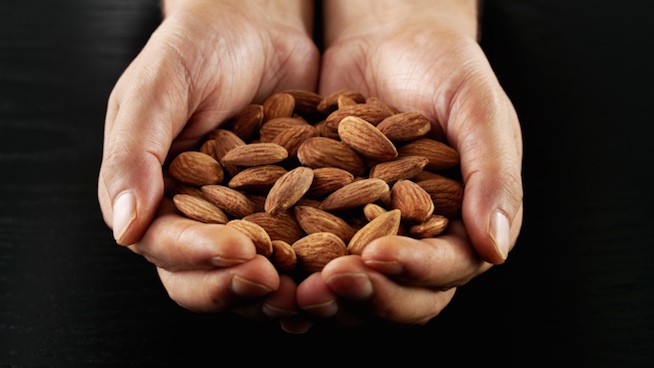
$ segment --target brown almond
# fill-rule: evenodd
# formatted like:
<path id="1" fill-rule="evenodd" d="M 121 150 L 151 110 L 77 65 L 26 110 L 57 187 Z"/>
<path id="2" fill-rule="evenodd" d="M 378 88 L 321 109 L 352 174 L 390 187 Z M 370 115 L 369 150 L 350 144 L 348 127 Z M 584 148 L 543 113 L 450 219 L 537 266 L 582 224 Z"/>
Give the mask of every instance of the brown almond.
<path id="1" fill-rule="evenodd" d="M 364 215 L 368 221 L 370 221 L 382 214 L 388 212 L 385 208 L 377 204 L 373 203 L 368 203 L 363 207 L 363 211 Z"/>
<path id="2" fill-rule="evenodd" d="M 185 151 L 176 156 L 171 162 L 168 171 L 171 176 L 183 183 L 198 186 L 220 183 L 224 178 L 224 172 L 222 167 L 219 162 L 212 157 L 204 153 L 197 151 Z"/>
<path id="3" fill-rule="evenodd" d="M 295 101 L 295 111 L 301 114 L 303 113 L 308 114 L 314 114 L 318 112 L 318 105 L 322 99 L 322 96 L 314 92 L 298 89 L 293 89 L 282 91 L 293 96 Z"/>
<path id="4" fill-rule="evenodd" d="M 442 215 L 434 214 L 421 223 L 415 224 L 409 227 L 409 232 L 411 236 L 418 238 L 429 238 L 437 236 L 443 233 L 447 227 L 449 223 L 448 217 Z"/>
<path id="5" fill-rule="evenodd" d="M 393 160 L 379 163 L 370 168 L 369 177 L 374 178 L 379 178 L 385 181 L 390 185 L 401 179 L 410 179 L 422 172 L 428 161 L 427 157 L 419 156 L 407 156 L 403 157 L 399 157 Z"/>
<path id="6" fill-rule="evenodd" d="M 361 255 L 364 249 L 371 241 L 384 236 L 391 235 L 397 235 L 400 226 L 401 218 L 400 210 L 394 209 L 380 215 L 375 218 L 358 230 L 349 242 L 347 248 L 350 254 Z"/>
<path id="7" fill-rule="evenodd" d="M 317 130 L 319 134 L 319 136 L 330 138 L 337 140 L 340 140 L 340 136 L 338 134 L 337 130 L 332 129 L 327 126 L 325 120 L 321 120 L 313 125 Z"/>
<path id="8" fill-rule="evenodd" d="M 223 156 L 222 161 L 228 164 L 240 166 L 252 166 L 276 164 L 284 160 L 288 157 L 288 151 L 283 147 L 274 143 L 250 143 L 243 146 L 236 147 L 229 151 Z"/>
<path id="9" fill-rule="evenodd" d="M 243 191 L 260 193 L 267 192 L 282 175 L 286 174 L 288 170 L 281 166 L 277 165 L 263 165 L 245 168 L 231 178 L 227 185 L 231 188 Z"/>
<path id="10" fill-rule="evenodd" d="M 321 202 L 320 208 L 326 211 L 339 211 L 351 209 L 379 200 L 384 194 L 389 192 L 390 188 L 388 184 L 381 179 L 371 178 L 357 180 L 344 186 L 330 194 Z"/>
<path id="11" fill-rule="evenodd" d="M 280 177 L 269 191 L 264 206 L 265 211 L 273 215 L 285 211 L 294 205 L 308 191 L 314 176 L 312 168 L 302 166 L 298 166 Z"/>
<path id="12" fill-rule="evenodd" d="M 326 232 L 309 234 L 293 243 L 292 245 L 297 257 L 297 267 L 309 273 L 320 272 L 327 263 L 334 259 L 348 254 L 347 246 L 340 237 L 334 234 Z"/>
<path id="13" fill-rule="evenodd" d="M 230 130 L 240 138 L 245 141 L 248 141 L 257 135 L 259 129 L 263 121 L 264 115 L 264 110 L 262 104 L 250 104 L 238 113 L 232 120 Z"/>
<path id="14" fill-rule="evenodd" d="M 361 118 L 354 116 L 348 116 L 343 118 L 338 126 L 338 133 L 342 141 L 364 157 L 376 161 L 386 161 L 394 159 L 398 156 L 398 152 L 394 144 L 380 131 L 372 124 Z"/>
<path id="15" fill-rule="evenodd" d="M 323 232 L 329 232 L 335 234 L 345 242 L 347 242 L 351 239 L 355 232 L 355 230 L 344 220 L 340 217 L 320 209 L 309 206 L 296 206 L 294 209 L 295 216 L 302 229 L 308 234 Z"/>
<path id="16" fill-rule="evenodd" d="M 434 213 L 450 217 L 456 216 L 460 214 L 463 198 L 464 190 L 462 184 L 456 180 L 445 177 L 429 179 L 417 182 L 417 184 L 425 190 L 430 196 L 435 206 Z"/>
<path id="17" fill-rule="evenodd" d="M 254 203 L 242 193 L 236 190 L 223 185 L 207 185 L 200 187 L 207 200 L 228 214 L 238 218 L 241 218 L 254 212 L 256 208 Z"/>
<path id="18" fill-rule="evenodd" d="M 232 131 L 224 129 L 216 129 L 210 133 L 211 140 L 215 142 L 213 146 L 214 158 L 220 162 L 224 169 L 230 176 L 234 176 L 240 169 L 235 165 L 225 163 L 223 160 L 224 155 L 233 148 L 246 145 L 245 141 L 244 141 Z"/>
<path id="19" fill-rule="evenodd" d="M 434 213 L 434 203 L 429 194 L 421 187 L 417 184 L 407 179 L 401 179 L 394 184 L 391 190 L 391 204 L 392 208 L 401 210 L 401 214 L 402 220 L 410 222 L 423 222 Z"/>
<path id="20" fill-rule="evenodd" d="M 347 89 L 343 89 L 329 94 L 322 99 L 317 106 L 317 110 L 325 114 L 328 114 L 339 108 L 338 107 L 338 98 L 341 96 L 346 96 L 358 103 L 365 103 L 365 97 L 359 92 Z"/>
<path id="21" fill-rule="evenodd" d="M 293 248 L 289 243 L 282 240 L 272 240 L 272 254 L 269 258 L 274 267 L 281 273 L 285 273 L 287 274 L 291 272 L 295 269 L 297 262 L 297 257 Z"/>
<path id="22" fill-rule="evenodd" d="M 379 123 L 377 127 L 384 135 L 394 142 L 403 142 L 413 140 L 422 137 L 430 131 L 431 127 L 431 123 L 426 116 L 417 112 L 405 112 L 389 116 Z"/>
<path id="23" fill-rule="evenodd" d="M 260 141 L 266 143 L 273 142 L 276 136 L 285 131 L 291 128 L 298 126 L 305 126 L 309 125 L 305 120 L 292 117 L 280 117 L 265 122 L 260 128 L 259 133 Z"/>
<path id="24" fill-rule="evenodd" d="M 313 198 L 318 198 L 323 197 L 348 184 L 352 183 L 354 180 L 354 175 L 349 171 L 335 167 L 325 167 L 321 168 L 317 168 L 313 169 L 314 177 L 312 184 L 306 194 L 306 196 Z"/>
<path id="25" fill-rule="evenodd" d="M 356 101 L 350 97 L 345 95 L 339 95 L 337 99 L 337 104 L 339 110 L 345 106 L 348 106 L 357 105 Z"/>
<path id="26" fill-rule="evenodd" d="M 425 156 L 429 161 L 425 168 L 428 170 L 439 170 L 451 168 L 459 164 L 460 158 L 458 153 L 455 149 L 440 141 L 428 138 L 418 138 L 418 139 L 405 143 L 398 148 L 398 154 L 400 157 L 409 156 Z"/>
<path id="27" fill-rule="evenodd" d="M 255 212 L 242 218 L 242 219 L 253 222 L 264 228 L 272 240 L 282 240 L 291 244 L 306 234 L 291 211 L 283 212 L 273 215 L 264 211 L 262 212 Z"/>
<path id="28" fill-rule="evenodd" d="M 293 115 L 295 108 L 295 98 L 291 94 L 283 92 L 279 92 L 270 96 L 263 102 L 264 120 L 265 121 L 281 117 L 290 117 Z"/>
<path id="29" fill-rule="evenodd" d="M 347 144 L 331 138 L 323 137 L 313 137 L 304 141 L 298 149 L 297 156 L 301 164 L 311 168 L 336 167 L 348 171 L 354 175 L 361 175 L 365 171 L 366 167 L 361 157 L 352 149 Z"/>
<path id="30" fill-rule="evenodd" d="M 250 221 L 239 219 L 233 219 L 226 223 L 226 225 L 238 230 L 250 238 L 255 246 L 257 253 L 269 258 L 273 251 L 272 241 L 266 231 L 258 225 Z"/>
<path id="31" fill-rule="evenodd" d="M 380 99 L 380 98 L 375 96 L 371 96 L 366 99 L 366 104 L 373 105 L 381 109 L 389 116 L 399 113 L 400 111 L 396 108 L 385 101 Z"/>
<path id="32" fill-rule="evenodd" d="M 293 158 L 297 157 L 297 151 L 299 147 L 306 139 L 319 136 L 317 129 L 311 125 L 306 124 L 291 127 L 280 133 L 272 140 L 272 143 L 276 143 L 285 148 L 288 152 L 288 157 Z"/>
<path id="33" fill-rule="evenodd" d="M 332 129 L 337 130 L 340 123 L 343 119 L 349 116 L 357 117 L 366 121 L 375 126 L 390 115 L 388 114 L 377 106 L 365 104 L 355 104 L 357 105 L 344 106 L 338 109 L 328 115 L 325 120 L 326 121 L 326 125 Z"/>
<path id="34" fill-rule="evenodd" d="M 205 199 L 192 194 L 177 194 L 173 197 L 173 201 L 177 209 L 188 218 L 205 223 L 226 224 L 229 220 L 226 214 L 222 210 Z"/>

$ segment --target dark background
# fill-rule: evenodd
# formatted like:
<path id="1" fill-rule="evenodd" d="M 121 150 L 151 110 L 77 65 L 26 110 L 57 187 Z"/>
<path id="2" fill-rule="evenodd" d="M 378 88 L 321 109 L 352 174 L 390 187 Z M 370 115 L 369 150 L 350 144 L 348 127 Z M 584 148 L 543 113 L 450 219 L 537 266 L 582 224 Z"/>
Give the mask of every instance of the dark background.
<path id="1" fill-rule="evenodd" d="M 236 362 L 265 362 L 306 366 L 318 362 L 349 362 L 348 352 L 370 365 L 382 362 L 440 366 L 476 363 L 492 366 L 654 367 L 654 242 L 652 238 L 654 200 L 651 172 L 654 162 L 653 74 L 651 50 L 654 43 L 653 1 L 487 1 L 483 19 L 482 43 L 503 85 L 515 104 L 522 123 L 524 140 L 525 221 L 519 242 L 504 265 L 496 267 L 460 288 L 450 306 L 424 327 L 369 326 L 345 330 L 322 325 L 301 336 L 284 334 L 277 326 L 250 322 L 228 315 L 196 315 L 178 307 L 167 296 L 150 263 L 115 244 L 100 215 L 96 194 L 106 101 L 114 83 L 160 21 L 156 0 L 80 0 L 42 1 L 1 0 L 0 15 L 0 367 L 161 366 L 200 363 L 219 366 L 234 358 Z"/>

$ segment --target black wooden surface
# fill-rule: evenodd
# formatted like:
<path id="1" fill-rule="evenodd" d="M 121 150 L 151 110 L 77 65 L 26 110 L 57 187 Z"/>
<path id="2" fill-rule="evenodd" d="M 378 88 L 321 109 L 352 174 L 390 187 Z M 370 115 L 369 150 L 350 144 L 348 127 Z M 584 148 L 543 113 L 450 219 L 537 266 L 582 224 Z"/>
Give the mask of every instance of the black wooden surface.
<path id="1" fill-rule="evenodd" d="M 138 52 L 160 20 L 156 0 L 82 0 L 38 1 L 2 0 L 0 12 L 0 367 L 169 366 L 225 365 L 229 359 L 308 366 L 315 361 L 346 361 L 343 352 L 350 351 L 371 365 L 400 357 L 405 364 L 456 365 L 468 363 L 502 366 L 654 367 L 654 241 L 652 237 L 654 200 L 651 172 L 654 162 L 653 76 L 651 51 L 654 32 L 651 1 L 487 1 L 482 42 L 499 77 L 515 104 L 524 129 L 525 222 L 519 242 L 507 261 L 461 288 L 442 314 L 425 326 L 408 328 L 374 326 L 345 330 L 322 325 L 301 336 L 284 334 L 276 326 L 250 322 L 228 315 L 197 315 L 179 308 L 167 296 L 150 263 L 116 245 L 102 220 L 96 198 L 96 180 L 101 157 L 102 131 L 107 97 L 118 76 Z"/>

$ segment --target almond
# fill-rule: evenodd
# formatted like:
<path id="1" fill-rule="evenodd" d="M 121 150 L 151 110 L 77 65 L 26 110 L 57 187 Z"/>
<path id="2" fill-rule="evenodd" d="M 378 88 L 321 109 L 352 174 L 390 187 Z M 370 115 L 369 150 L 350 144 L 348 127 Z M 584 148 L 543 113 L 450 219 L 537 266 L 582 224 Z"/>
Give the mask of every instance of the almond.
<path id="1" fill-rule="evenodd" d="M 374 165 L 370 170 L 369 177 L 382 179 L 390 185 L 401 179 L 410 179 L 422 172 L 428 161 L 427 157 L 419 156 L 404 156 L 406 157 L 401 157 Z"/>
<path id="2" fill-rule="evenodd" d="M 382 214 L 388 212 L 385 208 L 377 204 L 373 203 L 368 203 L 363 207 L 363 211 L 364 215 L 368 221 L 370 221 Z"/>
<path id="3" fill-rule="evenodd" d="M 288 157 L 293 158 L 297 157 L 297 151 L 299 147 L 306 139 L 319 136 L 317 129 L 311 125 L 306 124 L 291 127 L 280 133 L 272 140 L 272 143 L 276 143 L 285 148 L 288 152 Z"/>
<path id="4" fill-rule="evenodd" d="M 409 232 L 413 237 L 420 238 L 430 238 L 442 234 L 449 224 L 449 220 L 446 216 L 434 214 L 421 223 L 416 224 L 409 227 Z"/>
<path id="5" fill-rule="evenodd" d="M 339 110 L 345 106 L 348 106 L 357 105 L 356 101 L 350 97 L 345 95 L 339 95 L 337 99 L 337 104 Z"/>
<path id="6" fill-rule="evenodd" d="M 306 234 L 296 219 L 294 214 L 291 212 L 284 212 L 273 215 L 267 212 L 256 212 L 241 218 L 245 220 L 256 223 L 264 229 L 269 235 L 272 240 L 282 240 L 290 244 L 291 244 Z"/>
<path id="7" fill-rule="evenodd" d="M 347 247 L 349 254 L 361 255 L 364 249 L 371 241 L 384 236 L 391 235 L 397 235 L 400 226 L 401 218 L 400 210 L 395 209 L 384 213 L 376 217 L 356 232 L 356 233 L 349 242 Z"/>
<path id="8" fill-rule="evenodd" d="M 273 142 L 276 136 L 285 131 L 293 127 L 300 126 L 305 126 L 310 125 L 304 120 L 292 117 L 280 117 L 265 122 L 261 127 L 259 131 L 260 142 L 268 143 Z"/>
<path id="9" fill-rule="evenodd" d="M 197 151 L 185 151 L 176 156 L 171 162 L 168 171 L 171 176 L 183 183 L 191 185 L 200 186 L 210 184 L 215 184 L 221 182 L 224 178 L 224 172 L 222 167 L 219 162 L 212 157 L 204 153 Z"/>
<path id="10" fill-rule="evenodd" d="M 425 156 L 429 161 L 425 168 L 428 170 L 436 170 L 447 169 L 458 165 L 460 160 L 458 152 L 453 148 L 442 142 L 428 138 L 418 138 L 418 139 L 408 142 L 398 148 L 398 154 L 400 157 L 409 156 Z"/>
<path id="11" fill-rule="evenodd" d="M 354 176 L 351 172 L 335 167 L 325 167 L 313 169 L 314 174 L 314 178 L 310 187 L 306 195 L 312 198 L 318 198 L 323 197 L 348 184 L 352 183 L 354 180 Z"/>
<path id="12" fill-rule="evenodd" d="M 317 129 L 319 136 L 330 138 L 337 140 L 340 140 L 337 130 L 332 129 L 327 126 L 325 120 L 322 120 L 312 125 Z"/>
<path id="13" fill-rule="evenodd" d="M 246 144 L 242 139 L 233 132 L 225 129 L 216 129 L 210 133 L 211 140 L 215 142 L 212 148 L 213 150 L 214 157 L 223 167 L 230 176 L 234 176 L 240 169 L 236 165 L 228 164 L 223 161 L 223 157 L 227 152 L 236 147 L 243 146 Z"/>
<path id="14" fill-rule="evenodd" d="M 200 187 L 207 200 L 228 214 L 236 217 L 241 218 L 254 212 L 256 208 L 254 203 L 242 193 L 226 186 L 217 184 L 218 185 L 207 185 Z"/>
<path id="15" fill-rule="evenodd" d="M 320 272 L 328 262 L 334 259 L 348 254 L 347 246 L 342 239 L 334 234 L 326 232 L 309 234 L 293 243 L 292 245 L 297 257 L 297 267 L 309 273 Z"/>
<path id="16" fill-rule="evenodd" d="M 374 96 L 371 96 L 366 99 L 365 103 L 371 105 L 375 106 L 379 108 L 384 111 L 384 113 L 388 115 L 389 116 L 396 114 L 400 112 L 398 109 L 384 101 L 378 97 Z"/>
<path id="17" fill-rule="evenodd" d="M 343 118 L 338 126 L 338 133 L 342 141 L 364 157 L 376 161 L 386 161 L 394 159 L 398 156 L 397 150 L 393 143 L 379 130 L 372 124 L 361 118 L 353 116 L 348 116 Z"/>
<path id="18" fill-rule="evenodd" d="M 269 191 L 264 206 L 265 211 L 273 215 L 285 211 L 293 206 L 308 190 L 313 180 L 313 171 L 310 167 L 298 166 L 280 177 Z"/>
<path id="19" fill-rule="evenodd" d="M 384 194 L 389 192 L 390 188 L 388 184 L 381 179 L 371 178 L 357 180 L 329 194 L 321 203 L 320 209 L 327 211 L 339 211 L 351 209 L 379 200 Z"/>
<path id="20" fill-rule="evenodd" d="M 357 105 L 344 106 L 334 111 L 327 116 L 326 121 L 326 125 L 332 129 L 337 130 L 340 123 L 344 118 L 351 116 L 357 117 L 366 121 L 375 126 L 390 115 L 377 106 L 365 104 L 355 104 Z"/>
<path id="21" fill-rule="evenodd" d="M 275 164 L 285 160 L 288 156 L 288 151 L 283 147 L 274 143 L 250 143 L 243 146 L 236 147 L 227 152 L 221 160 L 226 164 L 241 166 L 253 166 Z"/>
<path id="22" fill-rule="evenodd" d="M 269 258 L 273 251 L 272 241 L 266 231 L 258 225 L 252 222 L 240 219 L 233 219 L 226 223 L 226 226 L 229 226 L 238 230 L 250 238 L 255 246 L 257 253 Z"/>
<path id="23" fill-rule="evenodd" d="M 328 114 L 334 111 L 338 108 L 338 98 L 341 96 L 345 96 L 353 100 L 358 103 L 365 103 L 365 97 L 361 93 L 351 90 L 347 89 L 343 89 L 332 93 L 326 96 L 321 100 L 317 106 L 317 110 L 325 114 Z"/>
<path id="24" fill-rule="evenodd" d="M 264 121 L 266 121 L 277 118 L 282 117 L 291 117 L 295 109 L 295 98 L 291 94 L 283 92 L 278 92 L 268 97 L 263 103 Z"/>
<path id="25" fill-rule="evenodd" d="M 287 173 L 287 171 L 284 167 L 277 165 L 262 165 L 260 166 L 247 167 L 232 177 L 228 184 L 229 187 L 237 190 L 260 193 L 267 192 L 281 176 Z"/>
<path id="26" fill-rule="evenodd" d="M 226 214 L 219 208 L 203 198 L 189 194 L 177 194 L 173 196 L 173 201 L 177 209 L 188 218 L 205 223 L 209 223 L 226 224 L 229 220 Z"/>
<path id="27" fill-rule="evenodd" d="M 417 182 L 417 184 L 425 190 L 430 196 L 435 206 L 434 213 L 444 215 L 448 217 L 456 216 L 460 214 L 463 198 L 463 185 L 456 180 L 445 177 L 429 179 Z"/>
<path id="28" fill-rule="evenodd" d="M 304 141 L 298 149 L 297 156 L 302 165 L 313 168 L 334 167 L 348 171 L 354 175 L 361 175 L 365 171 L 366 167 L 361 157 L 357 153 L 344 143 L 331 138 L 323 137 L 313 137 Z"/>
<path id="29" fill-rule="evenodd" d="M 377 127 L 384 135 L 394 142 L 403 142 L 413 140 L 422 137 L 430 131 L 431 127 L 431 122 L 423 114 L 416 112 L 405 112 L 389 116 L 379 123 Z"/>
<path id="30" fill-rule="evenodd" d="M 289 243 L 282 240 L 272 240 L 272 255 L 269 257 L 271 262 L 279 272 L 284 273 L 288 273 L 292 272 L 295 268 L 297 263 L 297 257 L 293 248 Z"/>
<path id="31" fill-rule="evenodd" d="M 308 91 L 306 90 L 294 89 L 282 91 L 293 96 L 295 103 L 295 111 L 299 113 L 314 114 L 318 112 L 317 108 L 322 99 L 322 96 L 314 92 Z"/>
<path id="32" fill-rule="evenodd" d="M 264 115 L 264 110 L 262 104 L 250 104 L 238 113 L 232 120 L 230 130 L 240 138 L 245 141 L 249 141 L 258 134 L 258 131 L 263 121 Z"/>
<path id="33" fill-rule="evenodd" d="M 308 234 L 323 232 L 329 232 L 335 234 L 345 242 L 347 242 L 351 239 L 355 232 L 353 228 L 344 220 L 340 217 L 320 209 L 309 206 L 296 206 L 294 210 L 297 221 L 303 230 Z"/>
<path id="34" fill-rule="evenodd" d="M 391 190 L 391 204 L 392 208 L 400 210 L 402 219 L 409 222 L 423 222 L 434 213 L 434 203 L 429 194 L 421 187 L 418 184 L 406 179 L 396 181 Z"/>

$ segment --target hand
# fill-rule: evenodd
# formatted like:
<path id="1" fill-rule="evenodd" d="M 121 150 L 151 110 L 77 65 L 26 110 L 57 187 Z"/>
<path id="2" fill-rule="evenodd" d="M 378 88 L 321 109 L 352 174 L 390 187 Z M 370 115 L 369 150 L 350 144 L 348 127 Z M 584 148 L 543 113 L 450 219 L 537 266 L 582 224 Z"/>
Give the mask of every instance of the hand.
<path id="1" fill-rule="evenodd" d="M 118 81 L 108 101 L 103 157 L 98 184 L 98 197 L 105 221 L 112 229 L 116 241 L 155 264 L 162 282 L 172 299 L 184 307 L 194 311 L 215 312 L 235 309 L 240 313 L 256 319 L 262 315 L 262 309 L 277 318 L 287 318 L 296 313 L 295 284 L 290 278 L 280 276 L 268 260 L 256 255 L 253 243 L 240 233 L 222 225 L 206 225 L 177 216 L 171 200 L 163 200 L 164 184 L 162 166 L 178 153 L 196 146 L 203 136 L 251 102 L 260 102 L 275 91 L 293 88 L 315 90 L 318 76 L 319 54 L 312 40 L 312 4 L 303 0 L 286 1 L 282 4 L 263 2 L 186 0 L 164 2 L 165 19 Z"/>
<path id="2" fill-rule="evenodd" d="M 400 2 L 392 0 L 376 1 L 374 5 L 333 0 L 325 7 L 326 41 L 320 88 L 321 95 L 345 88 L 359 91 L 368 96 L 377 96 L 402 111 L 420 111 L 434 122 L 432 132 L 457 149 L 461 158 L 461 172 L 465 187 L 461 220 L 452 221 L 447 233 L 433 239 L 417 240 L 399 236 L 385 237 L 369 243 L 361 256 L 347 256 L 333 260 L 319 273 L 313 274 L 298 286 L 298 302 L 301 308 L 320 317 L 333 317 L 340 323 L 358 323 L 372 318 L 403 324 L 424 324 L 438 314 L 451 300 L 457 288 L 496 264 L 503 263 L 516 241 L 522 222 L 522 192 L 521 169 L 522 147 L 520 127 L 514 108 L 502 89 L 476 39 L 476 3 L 472 1 L 428 1 Z"/>

